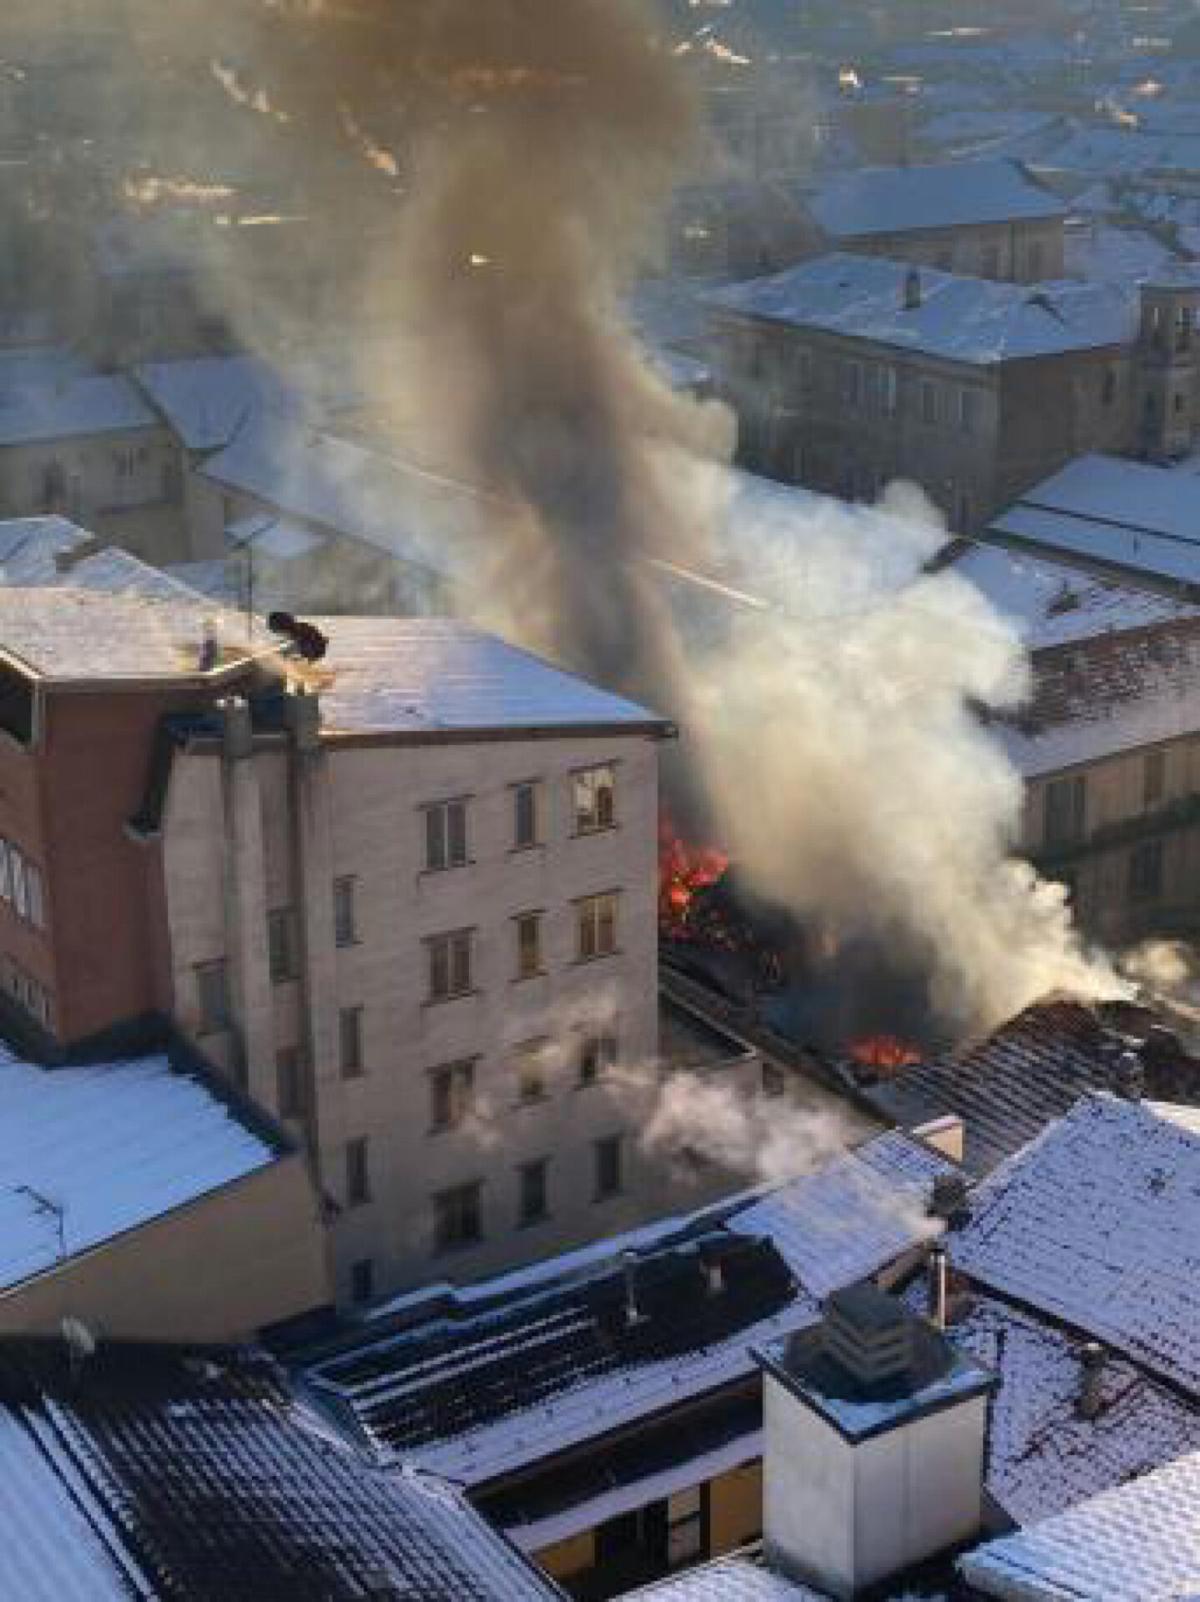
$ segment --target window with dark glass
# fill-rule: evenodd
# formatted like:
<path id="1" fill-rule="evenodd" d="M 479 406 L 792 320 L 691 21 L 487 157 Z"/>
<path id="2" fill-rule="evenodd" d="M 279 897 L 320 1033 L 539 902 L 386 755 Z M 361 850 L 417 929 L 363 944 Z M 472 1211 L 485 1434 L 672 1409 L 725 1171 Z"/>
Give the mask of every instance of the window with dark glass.
<path id="1" fill-rule="evenodd" d="M 614 1196 L 621 1191 L 621 1138 L 618 1134 L 598 1139 L 594 1144 L 594 1161 L 595 1199 L 602 1200 Z"/>
<path id="2" fill-rule="evenodd" d="M 343 1078 L 355 1078 L 363 1073 L 362 1028 L 362 1006 L 354 1006 L 339 1009 L 339 1059 L 340 1071 Z"/>
<path id="3" fill-rule="evenodd" d="M 599 1031 L 586 1034 L 581 1041 L 579 1060 L 579 1083 L 584 1086 L 594 1084 L 616 1063 L 618 1052 L 618 1041 L 615 1033 L 611 1031 Z"/>
<path id="4" fill-rule="evenodd" d="M 273 984 L 280 984 L 295 979 L 297 971 L 297 956 L 296 923 L 294 909 L 289 907 L 271 911 L 268 915 L 268 946 L 270 979 Z"/>
<path id="5" fill-rule="evenodd" d="M 430 1071 L 430 1124 L 434 1133 L 459 1128 L 471 1109 L 474 1095 L 474 1063 L 470 1059 L 440 1066 Z"/>
<path id="6" fill-rule="evenodd" d="M 525 849 L 538 844 L 538 824 L 537 785 L 531 781 L 515 786 L 513 791 L 514 805 L 514 849 Z"/>
<path id="7" fill-rule="evenodd" d="M 370 1200 L 370 1188 L 368 1158 L 368 1143 L 365 1137 L 350 1139 L 346 1147 L 346 1203 L 351 1207 L 364 1204 Z"/>
<path id="8" fill-rule="evenodd" d="M 523 979 L 534 977 L 542 973 L 541 927 L 542 915 L 538 911 L 518 915 L 513 919 L 516 935 L 516 978 Z"/>
<path id="9" fill-rule="evenodd" d="M 343 876 L 334 880 L 333 892 L 334 910 L 335 944 L 339 947 L 349 947 L 357 942 L 356 906 L 356 879 L 352 876 Z"/>
<path id="10" fill-rule="evenodd" d="M 577 956 L 580 962 L 614 954 L 617 948 L 617 892 L 608 892 L 583 898 L 576 903 L 577 917 Z"/>
<path id="11" fill-rule="evenodd" d="M 482 1238 L 482 1187 L 479 1181 L 447 1189 L 433 1197 L 434 1243 L 436 1251 L 447 1251 L 466 1247 L 478 1243 Z"/>
<path id="12" fill-rule="evenodd" d="M 518 1224 L 523 1227 L 542 1221 L 548 1216 L 548 1159 L 541 1158 L 520 1165 L 518 1172 Z"/>

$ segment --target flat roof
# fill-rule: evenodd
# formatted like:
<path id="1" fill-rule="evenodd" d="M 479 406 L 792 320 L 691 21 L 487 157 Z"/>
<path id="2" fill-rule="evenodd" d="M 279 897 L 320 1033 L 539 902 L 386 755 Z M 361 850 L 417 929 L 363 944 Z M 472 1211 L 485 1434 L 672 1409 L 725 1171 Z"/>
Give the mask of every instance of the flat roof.
<path id="1" fill-rule="evenodd" d="M 667 733 L 671 725 L 656 713 L 467 624 L 447 619 L 365 617 L 328 617 L 313 620 L 329 638 L 329 650 L 319 669 L 332 675 L 332 683 L 321 691 L 322 725 L 326 735 L 417 734 L 491 732 L 513 729 L 577 729 L 591 726 Z"/>
<path id="2" fill-rule="evenodd" d="M 974 366 L 1126 345 L 1137 332 L 1137 294 L 1125 286 L 1062 280 L 1032 285 L 1020 285 L 954 275 L 883 258 L 833 253 L 768 276 L 709 291 L 703 299 L 711 309 L 798 328 L 812 328 Z M 919 305 L 906 305 L 906 282 L 916 272 L 922 286 Z"/>

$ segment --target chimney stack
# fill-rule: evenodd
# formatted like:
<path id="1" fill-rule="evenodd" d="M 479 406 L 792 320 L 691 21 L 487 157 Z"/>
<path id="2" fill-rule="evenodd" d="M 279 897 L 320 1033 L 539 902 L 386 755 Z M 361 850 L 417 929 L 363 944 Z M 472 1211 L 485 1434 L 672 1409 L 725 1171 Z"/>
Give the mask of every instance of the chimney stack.
<path id="1" fill-rule="evenodd" d="M 909 310 L 919 309 L 923 303 L 922 283 L 920 271 L 915 267 L 910 267 L 905 274 L 903 294 L 903 301 L 904 309 Z"/>
<path id="2" fill-rule="evenodd" d="M 949 1226 L 957 1226 L 965 1222 L 969 1214 L 967 1181 L 963 1174 L 953 1171 L 947 1171 L 934 1175 L 927 1210 L 928 1216 L 941 1220 Z"/>
<path id="3" fill-rule="evenodd" d="M 627 1249 L 621 1253 L 620 1258 L 624 1280 L 625 1294 L 625 1320 L 628 1327 L 632 1327 L 644 1321 L 644 1316 L 638 1307 L 636 1291 L 636 1270 L 638 1259 L 635 1251 Z"/>
<path id="4" fill-rule="evenodd" d="M 1116 1061 L 1114 1072 L 1114 1087 L 1116 1094 L 1127 1100 L 1136 1102 L 1142 1099 L 1145 1087 L 1145 1070 L 1141 1059 L 1136 1051 L 1126 1049 L 1121 1052 Z"/>
<path id="5" fill-rule="evenodd" d="M 1099 1342 L 1089 1341 L 1080 1349 L 1080 1386 L 1076 1404 L 1076 1415 L 1083 1420 L 1094 1420 L 1103 1408 L 1102 1379 L 1106 1361 L 1106 1352 Z"/>
<path id="6" fill-rule="evenodd" d="M 981 1525 L 987 1405 L 996 1378 L 951 1346 L 944 1336 L 868 1281 L 833 1294 L 826 1303 L 824 1324 L 801 1332 L 756 1354 L 764 1372 L 764 1539 L 768 1566 L 845 1601 L 976 1535 Z"/>
<path id="7" fill-rule="evenodd" d="M 928 1264 L 929 1314 L 930 1321 L 939 1331 L 945 1331 L 947 1324 L 947 1253 L 941 1245 L 935 1245 L 930 1252 Z"/>

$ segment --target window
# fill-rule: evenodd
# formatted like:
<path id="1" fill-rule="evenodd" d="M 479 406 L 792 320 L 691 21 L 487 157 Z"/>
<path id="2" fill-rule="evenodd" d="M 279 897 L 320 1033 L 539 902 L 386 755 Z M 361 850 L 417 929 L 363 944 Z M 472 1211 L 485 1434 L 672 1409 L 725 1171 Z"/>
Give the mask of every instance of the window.
<path id="1" fill-rule="evenodd" d="M 522 1164 L 518 1169 L 518 1227 L 527 1227 L 548 1218 L 548 1159 L 541 1158 Z"/>
<path id="2" fill-rule="evenodd" d="M 341 1076 L 346 1079 L 359 1077 L 363 1072 L 362 1029 L 362 1006 L 339 1009 L 339 1061 Z"/>
<path id="3" fill-rule="evenodd" d="M 459 799 L 425 807 L 426 847 L 426 868 L 430 871 L 438 871 L 466 865 L 467 859 L 467 802 Z"/>
<path id="4" fill-rule="evenodd" d="M 29 863 L 26 868 L 28 915 L 29 921 L 36 927 L 42 930 L 45 926 L 44 888 L 41 872 L 36 866 Z"/>
<path id="5" fill-rule="evenodd" d="M 621 1187 L 621 1136 L 614 1135 L 599 1139 L 594 1144 L 595 1200 L 604 1200 L 619 1194 Z"/>
<path id="6" fill-rule="evenodd" d="M 471 1109 L 474 1095 L 474 1061 L 467 1060 L 434 1068 L 430 1073 L 431 1129 L 434 1133 L 460 1128 Z"/>
<path id="7" fill-rule="evenodd" d="M 347 947 L 357 943 L 356 908 L 356 879 L 351 876 L 335 878 L 333 888 L 335 943 L 337 947 Z"/>
<path id="8" fill-rule="evenodd" d="M 696 1562 L 705 1555 L 705 1542 L 707 1485 L 702 1483 L 668 1496 L 666 1501 L 667 1539 L 667 1565 L 672 1569 Z"/>
<path id="9" fill-rule="evenodd" d="M 1162 802 L 1165 793 L 1166 759 L 1166 751 L 1159 750 L 1147 754 L 1144 760 L 1143 775 L 1143 801 L 1144 809 L 1148 810 Z"/>
<path id="10" fill-rule="evenodd" d="M 1154 900 L 1158 898 L 1162 891 L 1163 857 L 1163 843 L 1161 838 L 1141 843 L 1132 852 L 1129 861 L 1129 898 L 1136 901 Z"/>
<path id="11" fill-rule="evenodd" d="M 367 1138 L 358 1136 L 348 1142 L 346 1148 L 346 1183 L 345 1190 L 347 1206 L 352 1207 L 366 1204 L 370 1199 L 370 1192 Z"/>
<path id="12" fill-rule="evenodd" d="M 975 432 L 978 399 L 977 392 L 968 388 L 962 388 L 959 392 L 959 424 L 962 431 L 969 434 Z"/>
<path id="13" fill-rule="evenodd" d="M 464 1248 L 479 1242 L 482 1238 L 481 1183 L 476 1182 L 452 1188 L 433 1196 L 435 1249 L 440 1252 Z"/>
<path id="14" fill-rule="evenodd" d="M 10 864 L 10 848 L 6 841 L 0 840 L 0 897 L 6 902 L 10 902 L 12 898 L 12 878 Z"/>
<path id="15" fill-rule="evenodd" d="M 299 1050 L 293 1046 L 278 1050 L 276 1058 L 278 1106 L 280 1117 L 293 1118 L 301 1115 L 304 1103 L 300 1055 Z"/>
<path id="16" fill-rule="evenodd" d="M 273 984 L 282 984 L 295 978 L 297 965 L 296 958 L 295 916 L 293 908 L 282 908 L 268 913 L 268 946 L 270 979 Z"/>
<path id="17" fill-rule="evenodd" d="M 1061 846 L 1076 843 L 1083 839 L 1085 831 L 1086 803 L 1086 781 L 1084 775 L 1048 782 L 1045 791 L 1044 833 L 1046 846 Z"/>
<path id="18" fill-rule="evenodd" d="M 228 999 L 227 964 L 223 959 L 197 965 L 195 970 L 197 985 L 199 1016 L 198 1033 L 216 1032 L 228 1028 L 230 1020 Z"/>
<path id="19" fill-rule="evenodd" d="M 371 1258 L 357 1260 L 352 1263 L 350 1274 L 350 1292 L 352 1301 L 359 1304 L 369 1302 L 374 1295 L 374 1266 Z"/>
<path id="20" fill-rule="evenodd" d="M 432 1003 L 471 993 L 472 985 L 472 954 L 473 930 L 461 930 L 430 938 L 426 943 L 429 967 L 429 999 Z"/>
<path id="21" fill-rule="evenodd" d="M 547 1076 L 550 1058 L 550 1044 L 545 1038 L 527 1042 L 518 1047 L 515 1054 L 515 1066 L 518 1102 L 528 1104 L 543 1100 L 547 1093 Z"/>
<path id="22" fill-rule="evenodd" d="M 10 870 L 12 882 L 12 902 L 15 910 L 22 919 L 28 916 L 28 882 L 25 861 L 16 846 L 10 846 Z"/>
<path id="23" fill-rule="evenodd" d="M 762 1092 L 764 1096 L 773 1098 L 781 1096 L 785 1093 L 786 1083 L 784 1071 L 776 1064 L 764 1061 L 762 1065 Z"/>
<path id="24" fill-rule="evenodd" d="M 896 413 L 898 401 L 898 376 L 896 368 L 889 366 L 883 369 L 881 385 L 882 405 L 885 414 L 891 416 Z"/>
<path id="25" fill-rule="evenodd" d="M 610 1031 L 586 1034 L 581 1043 L 579 1058 L 579 1082 L 582 1087 L 594 1084 L 616 1063 L 618 1055 L 618 1041 L 615 1033 Z"/>
<path id="26" fill-rule="evenodd" d="M 517 948 L 516 965 L 516 976 L 518 980 L 534 977 L 542 973 L 541 928 L 542 914 L 538 912 L 523 913 L 514 918 Z"/>
<path id="27" fill-rule="evenodd" d="M 585 961 L 615 954 L 617 947 L 617 909 L 618 895 L 615 891 L 584 898 L 576 903 L 578 923 L 578 960 Z"/>
<path id="28" fill-rule="evenodd" d="M 847 405 L 852 408 L 858 408 L 862 397 L 863 379 L 862 364 L 857 361 L 847 361 L 843 368 L 843 396 Z"/>
<path id="29" fill-rule="evenodd" d="M 574 814 L 576 832 L 581 834 L 612 828 L 615 824 L 615 770 L 612 764 L 604 764 L 579 771 L 573 775 Z"/>
<path id="30" fill-rule="evenodd" d="M 514 787 L 514 849 L 525 849 L 535 846 L 538 842 L 537 784 L 533 782 L 525 782 Z"/>
<path id="31" fill-rule="evenodd" d="M 924 424 L 931 425 L 937 423 L 937 393 L 935 385 L 931 381 L 923 380 L 920 386 L 921 408 L 921 419 Z"/>

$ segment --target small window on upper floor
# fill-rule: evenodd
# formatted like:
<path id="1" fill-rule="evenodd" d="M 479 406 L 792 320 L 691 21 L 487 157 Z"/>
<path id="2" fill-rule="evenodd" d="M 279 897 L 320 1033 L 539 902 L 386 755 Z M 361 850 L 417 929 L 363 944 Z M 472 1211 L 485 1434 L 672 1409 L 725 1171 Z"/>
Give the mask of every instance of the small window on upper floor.
<path id="1" fill-rule="evenodd" d="M 513 786 L 514 814 L 513 846 L 515 850 L 527 849 L 539 844 L 538 813 L 538 784 L 532 780 Z"/>
<path id="2" fill-rule="evenodd" d="M 359 1005 L 339 1009 L 339 1065 L 342 1078 L 349 1079 L 360 1077 L 364 1070 L 362 1035 L 363 1008 Z"/>
<path id="3" fill-rule="evenodd" d="M 456 799 L 430 805 L 424 808 L 425 828 L 425 866 L 428 871 L 440 871 L 465 865 L 468 860 L 467 803 L 465 799 Z"/>
<path id="4" fill-rule="evenodd" d="M 594 1165 L 594 1197 L 598 1202 L 619 1194 L 622 1188 L 622 1144 L 620 1135 L 613 1135 L 596 1140 L 593 1145 Z"/>
<path id="5" fill-rule="evenodd" d="M 572 777 L 575 830 L 580 834 L 596 832 L 614 827 L 616 822 L 615 793 L 615 766 L 610 762 L 577 771 Z"/>
<path id="6" fill-rule="evenodd" d="M 345 1195 L 347 1207 L 362 1206 L 371 1200 L 371 1194 L 368 1157 L 368 1143 L 366 1137 L 357 1137 L 348 1141 L 345 1149 L 346 1167 Z"/>
<path id="7" fill-rule="evenodd" d="M 589 1086 L 598 1082 L 618 1061 L 619 1044 L 615 1029 L 587 1033 L 581 1040 L 579 1057 L 579 1085 Z"/>
<path id="8" fill-rule="evenodd" d="M 425 942 L 428 955 L 429 990 L 427 999 L 434 1002 L 468 994 L 472 991 L 473 947 L 474 931 L 466 929 L 431 937 Z"/>
<path id="9" fill-rule="evenodd" d="M 535 911 L 519 914 L 513 920 L 516 937 L 516 980 L 522 980 L 539 976 L 544 972 L 542 950 L 542 912 Z"/>
<path id="10" fill-rule="evenodd" d="M 437 1194 L 432 1198 L 434 1223 L 434 1248 L 440 1252 L 464 1248 L 478 1243 L 483 1238 L 482 1187 L 480 1181 L 457 1186 Z"/>
<path id="11" fill-rule="evenodd" d="M 347 947 L 357 943 L 356 898 L 357 879 L 351 875 L 335 878 L 333 889 L 335 945 L 339 947 Z"/>
<path id="12" fill-rule="evenodd" d="M 278 985 L 295 979 L 298 971 L 298 959 L 295 910 L 289 907 L 272 910 L 268 915 L 268 948 L 270 980 L 272 984 Z"/>
<path id="13" fill-rule="evenodd" d="M 430 1127 L 432 1132 L 440 1132 L 460 1128 L 471 1111 L 474 1099 L 475 1069 L 472 1059 L 436 1067 L 430 1071 Z"/>
<path id="14" fill-rule="evenodd" d="M 617 950 L 618 891 L 583 898 L 576 903 L 577 919 L 577 957 L 581 962 L 615 954 Z"/>
<path id="15" fill-rule="evenodd" d="M 223 959 L 198 964 L 195 969 L 199 1017 L 198 1032 L 203 1033 L 217 1032 L 228 1028 L 230 1023 L 227 962 Z"/>

